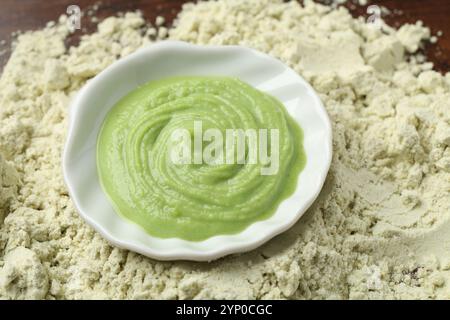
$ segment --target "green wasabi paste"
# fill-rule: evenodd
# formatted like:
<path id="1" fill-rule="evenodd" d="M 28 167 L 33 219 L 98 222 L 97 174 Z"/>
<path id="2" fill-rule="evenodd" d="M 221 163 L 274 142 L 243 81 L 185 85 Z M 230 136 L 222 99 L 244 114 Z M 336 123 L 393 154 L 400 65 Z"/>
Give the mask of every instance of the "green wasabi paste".
<path id="1" fill-rule="evenodd" d="M 162 238 L 174 237 L 199 242 L 212 236 L 238 233 L 257 221 L 266 219 L 273 215 L 280 203 L 296 190 L 298 177 L 306 161 L 302 143 L 303 139 L 301 129 L 278 100 L 235 78 L 197 76 L 193 77 L 179 77 L 150 82 L 132 91 L 118 102 L 107 115 L 98 137 L 97 150 L 97 163 L 100 182 L 115 209 L 120 215 L 142 227 L 150 235 Z M 183 154 L 182 161 L 173 161 L 176 154 Z M 183 133 L 174 140 L 174 132 Z M 265 156 L 259 152 L 266 146 Z M 204 161 L 208 154 L 212 160 Z"/>

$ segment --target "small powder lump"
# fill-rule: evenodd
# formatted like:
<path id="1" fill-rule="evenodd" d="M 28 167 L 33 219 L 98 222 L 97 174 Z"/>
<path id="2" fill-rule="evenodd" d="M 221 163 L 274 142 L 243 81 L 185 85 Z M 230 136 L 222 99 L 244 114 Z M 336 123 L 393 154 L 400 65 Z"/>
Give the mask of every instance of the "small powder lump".
<path id="1" fill-rule="evenodd" d="M 147 26 L 138 12 L 105 19 L 94 34 L 83 36 L 79 45 L 66 49 L 64 41 L 68 34 L 65 17 L 41 30 L 20 35 L 0 80 L 0 299 L 34 299 L 117 298 L 126 299 L 171 298 L 308 299 L 421 299 L 450 298 L 450 123 L 450 74 L 444 76 L 432 70 L 432 65 L 415 55 L 422 42 L 430 38 L 430 31 L 420 23 L 407 25 L 395 30 L 382 23 L 381 29 L 351 16 L 346 9 L 320 5 L 308 0 L 304 3 L 262 0 L 221 0 L 184 5 L 173 28 L 160 30 Z M 160 262 L 111 246 L 79 217 L 68 195 L 61 173 L 61 155 L 66 133 L 70 101 L 85 83 L 117 59 L 166 36 L 170 38 L 200 44 L 237 44 L 251 47 L 279 58 L 308 80 L 320 95 L 331 118 L 334 136 L 334 158 L 325 186 L 316 202 L 293 228 L 252 252 L 228 257 L 210 263 Z"/>

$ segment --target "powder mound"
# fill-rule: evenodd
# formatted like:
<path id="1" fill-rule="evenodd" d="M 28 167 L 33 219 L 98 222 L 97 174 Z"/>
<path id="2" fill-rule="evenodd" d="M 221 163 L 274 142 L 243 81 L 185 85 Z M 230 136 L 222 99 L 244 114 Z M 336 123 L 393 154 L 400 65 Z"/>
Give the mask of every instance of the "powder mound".
<path id="1" fill-rule="evenodd" d="M 21 299 L 41 299 L 46 296 L 48 288 L 48 276 L 45 269 L 42 265 L 37 256 L 33 251 L 23 247 L 18 247 L 6 255 L 4 259 L 5 263 L 0 272 L 0 298 Z"/>
<path id="2" fill-rule="evenodd" d="M 130 13 L 105 19 L 93 35 L 84 35 L 79 45 L 66 50 L 63 43 L 68 33 L 64 18 L 53 26 L 21 35 L 0 79 L 0 151 L 5 158 L 0 158 L 0 209 L 5 218 L 0 227 L 0 298 L 36 298 L 59 299 L 85 298 L 172 299 L 204 298 L 227 299 L 367 299 L 450 298 L 450 255 L 444 244 L 450 241 L 450 74 L 444 76 L 432 70 L 432 65 L 414 55 L 430 35 L 429 29 L 420 24 L 406 25 L 397 30 L 382 23 L 382 30 L 353 17 L 346 9 L 321 5 L 309 0 L 302 5 L 296 1 L 266 0 L 218 0 L 184 5 L 175 25 L 168 33 L 168 38 L 200 44 L 245 45 L 272 55 L 290 66 L 311 83 L 322 99 L 332 121 L 334 157 L 326 183 L 318 199 L 295 226 L 263 246 L 249 253 L 227 257 L 211 263 L 160 262 L 111 246 L 80 219 L 68 195 L 62 179 L 60 158 L 65 139 L 70 100 L 87 81 L 117 59 L 166 36 L 167 29 L 147 27 L 140 13 Z"/>
<path id="3" fill-rule="evenodd" d="M 16 202 L 19 183 L 20 183 L 18 174 L 16 170 L 8 163 L 0 153 L 0 226 L 3 222 L 5 215 L 9 212 L 10 204 Z"/>

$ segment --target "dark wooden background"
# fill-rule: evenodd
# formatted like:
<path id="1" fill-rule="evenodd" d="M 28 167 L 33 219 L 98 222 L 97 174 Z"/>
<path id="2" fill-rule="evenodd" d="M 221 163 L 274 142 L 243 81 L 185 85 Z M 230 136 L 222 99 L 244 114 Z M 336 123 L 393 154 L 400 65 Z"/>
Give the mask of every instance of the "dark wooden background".
<path id="1" fill-rule="evenodd" d="M 188 1 L 180 0 L 104 0 L 100 2 L 85 0 L 0 0 L 0 52 L 5 51 L 0 56 L 0 70 L 8 58 L 12 32 L 19 30 L 30 30 L 44 27 L 47 21 L 54 20 L 64 13 L 69 5 L 76 4 L 84 11 L 98 2 L 99 8 L 96 15 L 100 18 L 126 11 L 140 9 L 148 21 L 153 22 L 158 15 L 164 16 L 167 20 L 166 25 L 170 26 L 171 22 L 181 8 L 182 4 Z M 396 12 L 400 9 L 404 14 L 395 13 L 386 18 L 389 24 L 396 26 L 406 22 L 413 22 L 421 20 L 432 29 L 434 34 L 439 31 L 444 31 L 437 44 L 428 44 L 425 49 L 428 58 L 435 63 L 436 69 L 445 72 L 450 72 L 450 0 L 371 0 L 370 4 L 382 5 Z M 84 30 L 76 32 L 74 36 L 68 40 L 68 45 L 76 44 L 78 36 L 83 32 L 92 32 L 94 27 L 87 18 L 83 18 L 81 23 Z M 349 0 L 347 5 L 355 15 L 365 14 L 366 8 L 352 5 L 353 0 Z"/>

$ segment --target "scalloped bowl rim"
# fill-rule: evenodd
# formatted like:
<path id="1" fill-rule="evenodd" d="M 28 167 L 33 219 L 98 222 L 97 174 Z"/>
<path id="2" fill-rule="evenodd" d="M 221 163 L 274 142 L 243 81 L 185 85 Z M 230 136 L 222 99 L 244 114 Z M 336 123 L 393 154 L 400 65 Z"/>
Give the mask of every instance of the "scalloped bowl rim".
<path id="1" fill-rule="evenodd" d="M 201 46 L 178 41 L 162 41 L 143 48 L 130 55 L 115 62 L 85 84 L 72 101 L 69 112 L 69 127 L 62 162 L 64 179 L 75 207 L 84 220 L 112 244 L 118 247 L 131 250 L 158 260 L 181 260 L 210 261 L 234 253 L 250 251 L 260 246 L 275 236 L 292 227 L 317 198 L 324 184 L 332 160 L 332 132 L 330 120 L 320 99 L 313 89 L 301 76 L 278 60 L 268 55 L 247 47 L 239 46 Z M 232 63 L 236 64 L 234 58 L 245 60 L 250 65 L 255 61 L 257 69 L 248 71 L 256 80 L 260 72 L 259 68 L 263 63 L 266 70 L 284 70 L 279 75 L 280 81 L 286 77 L 291 81 L 296 80 L 297 89 L 301 88 L 301 93 L 306 100 L 310 99 L 311 106 L 302 106 L 306 115 L 315 117 L 306 120 L 320 123 L 321 128 L 307 128 L 314 134 L 312 152 L 317 148 L 317 154 L 311 158 L 305 145 L 305 141 L 308 137 L 304 127 L 310 125 L 304 120 L 298 120 L 304 132 L 304 143 L 306 156 L 306 165 L 300 175 L 295 194 L 282 202 L 276 212 L 268 219 L 254 223 L 241 232 L 236 234 L 215 236 L 199 242 L 194 242 L 176 238 L 163 239 L 151 236 L 138 226 L 117 214 L 112 207 L 105 208 L 106 193 L 100 194 L 96 185 L 94 195 L 83 195 L 84 187 L 91 187 L 99 182 L 95 172 L 84 172 L 80 162 L 92 166 L 92 150 L 86 145 L 95 143 L 102 120 L 98 118 L 93 131 L 83 142 L 79 136 L 86 135 L 89 130 L 84 130 L 83 123 L 91 121 L 86 115 L 93 110 L 97 110 L 105 115 L 118 99 L 112 98 L 96 109 L 88 102 L 97 100 L 104 89 L 108 87 L 109 82 L 124 84 L 123 79 L 117 80 L 123 73 L 130 72 L 135 76 L 137 83 L 144 83 L 139 78 L 140 67 L 152 60 L 178 54 L 180 59 L 196 59 L 196 55 L 201 57 L 207 63 L 209 57 L 216 58 L 214 62 L 220 65 L 220 59 L 230 58 Z M 296 195 L 301 185 L 303 190 L 302 198 L 294 199 L 299 210 L 285 217 L 280 211 L 282 204 Z M 308 172 L 311 188 L 305 188 L 304 173 Z M 93 214 L 99 210 L 109 215 L 106 223 L 100 220 L 106 216 Z M 288 89 L 284 92 L 281 86 L 279 95 L 293 94 Z M 87 206 L 93 207 L 96 202 L 103 202 L 90 210 Z M 268 92 L 280 99 L 275 93 L 259 88 L 260 90 Z M 238 74 L 237 77 L 247 81 L 243 76 Z M 224 61 L 224 68 L 229 68 Z M 136 68 L 132 73 L 129 68 Z M 88 141 L 94 137 L 95 142 Z M 287 108 L 289 113 L 294 109 Z M 186 68 L 196 68 L 190 65 Z M 198 73 L 205 74 L 205 70 Z"/>

